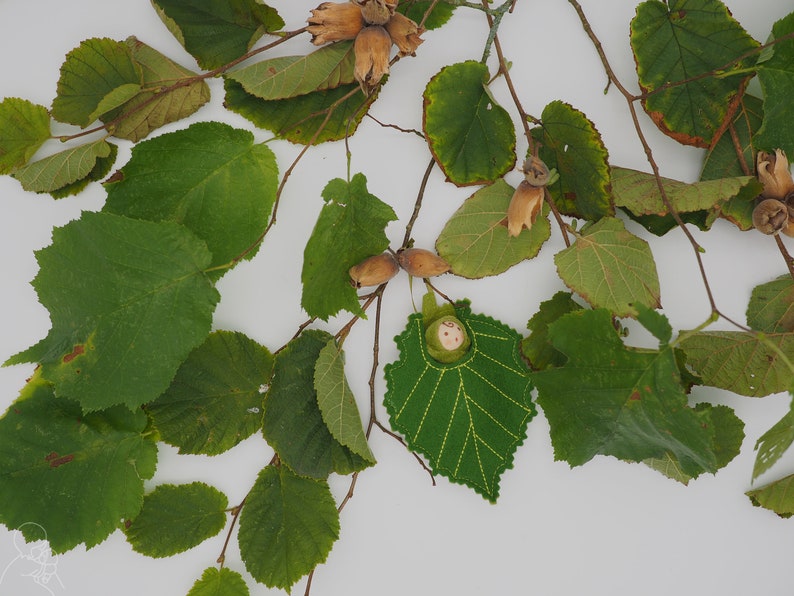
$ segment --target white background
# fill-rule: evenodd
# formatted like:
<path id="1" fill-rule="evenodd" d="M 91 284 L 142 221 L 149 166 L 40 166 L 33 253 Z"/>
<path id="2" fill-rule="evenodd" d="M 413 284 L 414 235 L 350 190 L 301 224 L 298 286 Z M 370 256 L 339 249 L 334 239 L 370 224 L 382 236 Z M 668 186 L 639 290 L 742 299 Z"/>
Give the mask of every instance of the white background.
<path id="1" fill-rule="evenodd" d="M 699 386 L 691 398 L 732 405 L 747 425 L 742 454 L 715 476 L 705 476 L 684 487 L 643 466 L 600 456 L 576 470 L 554 459 L 543 413 L 534 418 L 512 468 L 503 475 L 499 503 L 491 506 L 472 491 L 439 477 L 437 486 L 398 443 L 375 429 L 370 444 L 380 464 L 361 475 L 354 498 L 341 515 L 341 535 L 326 563 L 317 569 L 313 595 L 428 594 L 481 595 L 666 594 L 730 595 L 791 593 L 794 523 L 752 506 L 744 494 L 749 488 L 756 439 L 786 411 L 789 399 L 783 395 L 754 400 Z M 604 95 L 606 76 L 570 5 L 562 0 L 519 0 L 515 13 L 506 17 L 500 33 L 524 107 L 538 117 L 548 101 L 561 99 L 584 111 L 600 130 L 613 164 L 648 170 L 623 98 L 613 89 Z M 312 149 L 288 183 L 275 227 L 255 261 L 241 265 L 218 284 L 223 297 L 215 315 L 215 328 L 242 330 L 274 351 L 286 342 L 306 318 L 299 305 L 302 251 L 322 203 L 319 190 L 332 178 L 346 175 L 345 145 L 339 142 Z M 191 69 L 197 66 L 170 35 L 147 2 L 69 0 L 0 0 L 0 97 L 17 96 L 50 106 L 64 55 L 85 38 L 105 36 L 121 40 L 132 34 Z M 49 332 L 49 317 L 29 284 L 38 269 L 32 251 L 49 244 L 52 228 L 102 206 L 105 192 L 97 183 L 78 196 L 58 200 L 24 192 L 13 178 L 0 177 L 0 362 L 35 343 Z M 46 586 L 56 594 L 182 596 L 222 550 L 223 534 L 176 558 L 152 560 L 134 553 L 119 532 L 89 552 L 80 547 L 57 558 L 57 576 Z M 445 64 L 480 58 L 487 30 L 482 13 L 462 8 L 442 31 L 427 33 L 416 57 L 399 62 L 372 112 L 379 120 L 408 128 L 421 128 L 421 93 L 427 81 Z M 395 249 L 400 244 L 429 155 L 421 139 L 365 121 L 350 142 L 352 171 L 366 174 L 370 191 L 394 207 L 400 219 L 386 230 Z M 786 272 L 773 240 L 719 221 L 708 234 L 695 231 L 720 309 L 742 322 L 751 288 Z M 472 299 L 474 311 L 493 315 L 522 332 L 540 303 L 562 288 L 551 258 L 563 246 L 557 229 L 539 256 L 497 277 L 473 282 L 445 275 L 436 284 L 451 297 Z M 709 317 L 709 307 L 691 249 L 678 229 L 657 240 L 629 222 L 629 229 L 649 240 L 658 264 L 664 310 L 675 329 L 690 329 Z M 146 484 L 203 480 L 226 492 L 232 505 L 240 501 L 272 453 L 260 437 L 253 437 L 227 454 L 213 458 L 179 456 L 164 446 L 155 480 Z M 636 3 L 632 0 L 583 0 L 584 7 L 621 81 L 637 90 L 627 34 Z M 414 235 L 418 246 L 431 248 L 445 221 L 475 189 L 454 189 L 434 170 Z M 667 140 L 645 118 L 643 123 L 665 176 L 694 181 L 702 161 L 702 152 Z M 401 331 L 412 306 L 407 279 L 401 275 L 386 290 L 380 361 L 389 362 L 397 357 L 392 337 Z M 346 343 L 348 378 L 366 416 L 372 321 L 358 324 Z M 792 10 L 788 0 L 728 0 L 732 13 L 756 39 L 765 40 L 773 22 Z M 32 365 L 0 369 L 0 412 L 12 402 L 32 370 Z M 251 129 L 247 122 L 222 109 L 221 81 L 212 81 L 213 101 L 192 119 L 216 120 Z M 1 595 L 45 595 L 47 591 L 12 566 L 0 587 Z M 314 0 L 272 0 L 291 30 L 302 26 Z M 12 533 L 0 527 L 0 572 L 17 557 Z M 299 150 L 286 143 L 272 143 L 283 172 Z M 280 47 L 278 53 L 295 54 L 309 51 L 308 35 Z M 788 457 L 756 484 L 794 472 Z M 234 540 L 226 557 L 229 568 L 244 571 Z M 514 113 L 501 81 L 493 85 L 497 100 Z M 247 579 L 253 596 L 279 593 Z M 333 478 L 332 489 L 341 499 L 348 479 Z M 335 333 L 348 319 L 344 315 L 321 327 Z M 117 168 L 129 158 L 129 143 L 122 142 Z M 187 121 L 166 127 L 166 131 L 186 127 Z M 271 134 L 254 130 L 259 142 Z M 637 331 L 629 341 L 645 341 Z M 380 403 L 377 416 L 388 421 Z M 385 386 L 378 380 L 378 402 Z M 304 593 L 303 581 L 292 592 Z M 507 181 L 518 184 L 517 171 Z M 520 156 L 527 146 L 519 139 Z"/>

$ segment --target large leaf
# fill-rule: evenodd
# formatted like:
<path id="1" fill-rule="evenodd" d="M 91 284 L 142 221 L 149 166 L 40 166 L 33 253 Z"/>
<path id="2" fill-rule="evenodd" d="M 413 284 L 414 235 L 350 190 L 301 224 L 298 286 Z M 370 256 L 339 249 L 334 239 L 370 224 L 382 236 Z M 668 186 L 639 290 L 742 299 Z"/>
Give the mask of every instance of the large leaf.
<path id="1" fill-rule="evenodd" d="M 531 367 L 535 370 L 541 370 L 554 366 L 562 366 L 565 362 L 566 356 L 551 345 L 548 330 L 551 324 L 564 315 L 582 308 L 579 304 L 574 301 L 571 294 L 566 292 L 557 292 L 552 298 L 541 303 L 538 310 L 527 323 L 527 327 L 530 331 L 529 336 L 523 339 L 521 345 L 522 353 L 529 362 Z"/>
<path id="2" fill-rule="evenodd" d="M 305 55 L 279 57 L 261 61 L 227 73 L 226 78 L 240 83 L 246 92 L 264 100 L 280 100 L 336 87 L 354 82 L 353 69 L 354 63 L 353 44 L 349 42 L 342 42 L 329 45 Z"/>
<path id="3" fill-rule="evenodd" d="M 764 112 L 762 126 L 753 140 L 756 147 L 771 151 L 780 148 L 794 156 L 794 125 L 789 108 L 790 98 L 794 92 L 794 39 L 790 38 L 773 45 L 771 58 L 758 64 L 758 77 L 764 96 Z M 794 12 L 773 24 L 772 35 L 775 39 L 794 33 Z"/>
<path id="4" fill-rule="evenodd" d="M 469 197 L 448 221 L 437 240 L 436 245 L 439 255 L 449 263 L 452 272 L 463 277 L 474 278 L 500 274 L 521 261 L 536 256 L 542 245 L 550 237 L 550 226 L 547 218 L 540 216 L 530 230 L 523 232 L 516 237 L 509 236 L 506 225 L 506 214 L 514 189 L 501 179 L 489 186 L 482 188 Z"/>
<path id="5" fill-rule="evenodd" d="M 397 218 L 390 206 L 368 192 L 365 175 L 358 173 L 348 182 L 338 178 L 330 181 L 321 193 L 325 202 L 305 249 L 301 278 L 303 285 L 301 304 L 308 314 L 326 320 L 343 309 L 360 315 L 364 314 L 359 304 L 356 291 L 350 283 L 348 269 L 367 257 L 380 253 L 388 247 L 389 243 L 384 231 L 387 224 Z"/>
<path id="6" fill-rule="evenodd" d="M 652 307 L 660 307 L 660 290 L 654 259 L 647 243 L 626 230 L 621 220 L 614 218 L 605 218 L 582 230 L 572 246 L 555 255 L 555 261 L 560 276 L 567 286 L 578 293 L 593 306 L 607 308 L 619 316 L 634 316 L 636 312 L 634 304 L 639 303 Z"/>
<path id="7" fill-rule="evenodd" d="M 746 80 L 742 74 L 720 77 L 709 75 L 742 57 L 734 66 L 739 70 L 753 65 L 756 57 L 752 52 L 758 45 L 730 14 L 726 6 L 718 0 L 648 0 L 638 6 L 636 15 L 631 24 L 631 44 L 634 52 L 640 86 L 648 94 L 643 100 L 644 107 L 660 129 L 681 143 L 707 148 L 725 120 L 735 108 Z"/>
<path id="8" fill-rule="evenodd" d="M 469 351 L 459 361 L 443 364 L 428 353 L 423 314 L 411 314 L 406 328 L 396 339 L 401 358 L 385 367 L 387 389 L 384 400 L 393 428 L 404 435 L 410 448 L 427 456 L 432 469 L 458 483 L 466 485 L 493 503 L 498 498 L 501 473 L 512 466 L 514 453 L 525 437 L 527 424 L 536 412 L 530 398 L 532 386 L 527 369 L 519 353 L 520 335 L 502 323 L 484 315 L 473 315 L 467 306 L 459 306 L 454 312 L 471 340 Z"/>
<path id="9" fill-rule="evenodd" d="M 339 534 L 339 517 L 332 495 L 326 482 L 298 476 L 284 466 L 268 466 L 262 470 L 248 496 L 240 517 L 238 539 L 241 555 L 248 571 L 259 582 L 271 587 L 276 587 L 288 590 L 298 580 L 325 560 Z"/>
<path id="10" fill-rule="evenodd" d="M 155 137 L 136 146 L 129 161 L 107 186 L 108 196 L 104 211 L 141 219 L 182 223 L 206 243 L 213 255 L 212 266 L 225 266 L 252 247 L 265 229 L 274 203 L 278 184 L 278 170 L 274 154 L 266 144 L 254 144 L 253 133 L 216 122 L 199 122 L 185 129 Z M 257 252 L 255 247 L 244 256 L 250 258 Z"/>
<path id="11" fill-rule="evenodd" d="M 430 150 L 449 180 L 458 186 L 490 183 L 511 170 L 515 163 L 515 129 L 509 114 L 492 97 L 488 88 L 489 73 L 486 65 L 475 61 L 467 61 L 445 67 L 429 81 L 424 92 L 424 129 Z"/>
<path id="12" fill-rule="evenodd" d="M 216 455 L 225 452 L 261 428 L 264 388 L 272 375 L 274 359 L 268 350 L 243 334 L 217 330 L 209 336 L 204 343 L 193 351 L 179 369 L 170 387 L 147 407 L 162 440 L 179 448 L 180 453 Z"/>
<path id="13" fill-rule="evenodd" d="M 789 411 L 759 438 L 755 446 L 757 453 L 752 476 L 753 480 L 771 468 L 789 448 L 794 441 L 794 400 Z"/>
<path id="14" fill-rule="evenodd" d="M 274 9 L 256 0 L 151 0 L 163 22 L 203 69 L 214 69 L 240 57 L 265 33 L 280 30 L 285 24 Z"/>
<path id="15" fill-rule="evenodd" d="M 753 288 L 747 310 L 747 322 L 750 327 L 758 331 L 769 333 L 777 333 L 794 332 L 794 282 L 790 275 L 784 275 L 772 281 Z"/>
<path id="16" fill-rule="evenodd" d="M 549 168 L 556 168 L 559 174 L 559 180 L 549 187 L 559 210 L 566 214 L 589 220 L 596 220 L 604 216 L 615 215 L 610 192 L 610 174 L 607 151 L 595 126 L 583 113 L 564 102 L 558 100 L 550 103 L 545 107 L 541 116 L 543 126 L 533 130 L 533 136 L 542 142 L 540 156 Z"/>
<path id="17" fill-rule="evenodd" d="M 0 175 L 8 174 L 27 163 L 41 146 L 50 136 L 50 117 L 45 107 L 20 98 L 6 98 L 0 104 Z"/>
<path id="18" fill-rule="evenodd" d="M 794 475 L 790 475 L 783 478 L 758 489 L 752 490 L 746 493 L 753 505 L 765 508 L 774 512 L 782 518 L 790 518 L 794 513 Z"/>
<path id="19" fill-rule="evenodd" d="M 52 244 L 36 253 L 40 269 L 33 283 L 41 302 L 51 313 L 52 328 L 46 338 L 27 350 L 11 358 L 7 363 L 40 362 L 43 378 L 55 384 L 56 393 L 79 401 L 84 410 L 93 411 L 124 403 L 131 408 L 155 399 L 168 387 L 178 367 L 188 355 L 209 333 L 214 307 L 220 297 L 203 271 L 211 259 L 204 243 L 183 227 L 169 222 L 157 223 L 134 220 L 110 214 L 85 212 L 82 217 L 54 231 Z"/>
<path id="20" fill-rule="evenodd" d="M 249 596 L 250 592 L 244 579 L 238 572 L 231 570 L 227 567 L 218 568 L 210 567 L 205 570 L 200 578 L 193 585 L 186 596 Z"/>
<path id="21" fill-rule="evenodd" d="M 19 528 L 28 539 L 35 528 L 44 528 L 53 551 L 62 552 L 84 543 L 88 548 L 101 542 L 119 527 L 120 520 L 137 516 L 143 502 L 143 482 L 154 474 L 157 455 L 156 445 L 151 434 L 144 435 L 148 418 L 139 409 L 133 412 L 123 406 L 85 415 L 78 404 L 65 398 L 55 398 L 51 387 L 36 375 L 0 420 L 0 522 L 11 528 Z"/>
<path id="22" fill-rule="evenodd" d="M 69 185 L 88 178 L 99 164 L 101 169 L 106 173 L 113 163 L 102 160 L 116 154 L 113 145 L 102 139 L 93 142 L 68 149 L 29 164 L 15 171 L 13 175 L 27 192 L 50 193 L 58 191 Z"/>
<path id="23" fill-rule="evenodd" d="M 600 453 L 631 461 L 670 457 L 675 460 L 683 473 L 693 478 L 704 472 L 715 472 L 722 463 L 715 452 L 715 423 L 709 410 L 698 410 L 688 407 L 673 349 L 662 342 L 659 350 L 642 350 L 625 346 L 613 325 L 610 311 L 599 310 L 578 310 L 562 317 L 549 326 L 549 335 L 552 345 L 569 358 L 564 365 L 535 373 L 534 379 L 539 391 L 538 400 L 551 426 L 551 437 L 556 459 L 567 461 L 572 466 L 582 465 Z"/>

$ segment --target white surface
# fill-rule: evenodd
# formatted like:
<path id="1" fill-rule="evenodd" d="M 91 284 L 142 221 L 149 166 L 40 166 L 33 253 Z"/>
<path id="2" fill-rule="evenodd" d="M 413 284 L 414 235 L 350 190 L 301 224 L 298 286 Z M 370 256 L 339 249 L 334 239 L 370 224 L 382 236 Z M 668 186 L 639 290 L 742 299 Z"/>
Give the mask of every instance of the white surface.
<path id="1" fill-rule="evenodd" d="M 754 400 L 707 388 L 695 388 L 693 399 L 730 404 L 747 424 L 743 453 L 716 476 L 706 476 L 684 487 L 644 467 L 601 457 L 576 470 L 553 460 L 546 421 L 540 413 L 529 426 L 527 442 L 517 451 L 514 468 L 503 475 L 499 504 L 491 506 L 470 490 L 438 478 L 438 487 L 399 444 L 376 430 L 370 444 L 380 464 L 360 476 L 355 496 L 341 516 L 342 533 L 326 564 L 318 567 L 312 590 L 313 595 L 486 594 L 746 595 L 790 593 L 794 524 L 751 506 L 747 498 L 756 439 L 787 410 L 785 395 Z M 514 15 L 507 17 L 500 33 L 525 108 L 537 116 L 551 99 L 561 99 L 584 111 L 600 129 L 614 164 L 647 169 L 622 97 L 613 89 L 603 95 L 606 78 L 572 8 L 564 1 L 520 0 Z M 273 350 L 284 344 L 306 318 L 299 308 L 301 254 L 321 204 L 320 191 L 330 178 L 345 176 L 345 145 L 337 142 L 313 149 L 288 183 L 275 228 L 255 260 L 238 267 L 219 283 L 223 298 L 215 314 L 215 328 L 242 330 Z M 0 4 L 0 97 L 17 96 L 50 106 L 64 54 L 88 36 L 123 38 L 133 34 L 191 69 L 196 65 L 164 28 L 147 2 L 69 0 L 3 0 Z M 79 216 L 80 210 L 101 208 L 105 192 L 96 184 L 81 195 L 58 201 L 24 192 L 15 180 L 0 177 L 1 361 L 46 336 L 50 322 L 29 284 L 37 270 L 33 251 L 50 243 L 51 228 Z M 57 558 L 57 574 L 46 587 L 57 595 L 182 595 L 221 552 L 223 534 L 174 559 L 154 560 L 135 554 L 118 532 L 89 552 L 79 548 Z M 442 65 L 480 57 L 487 27 L 480 12 L 461 9 L 444 31 L 427 33 L 416 58 L 400 61 L 372 112 L 378 119 L 407 128 L 421 128 L 421 90 Z M 352 171 L 366 174 L 371 192 L 392 205 L 401 219 L 386 230 L 395 247 L 400 243 L 429 155 L 420 139 L 365 121 L 351 142 Z M 751 288 L 786 271 L 772 240 L 719 223 L 710 234 L 695 233 L 703 247 L 710 280 L 722 311 L 742 321 Z M 478 281 L 441 277 L 437 285 L 450 296 L 471 298 L 474 310 L 494 315 L 522 332 L 540 302 L 562 288 L 551 259 L 562 246 L 557 229 L 537 260 L 521 263 L 502 276 Z M 225 455 L 214 458 L 176 456 L 171 448 L 162 448 L 155 483 L 204 480 L 227 492 L 231 504 L 239 502 L 272 452 L 256 436 Z M 658 263 L 665 312 L 677 330 L 693 327 L 708 317 L 708 304 L 690 247 L 678 230 L 658 240 L 629 225 L 650 242 Z M 627 29 L 636 3 L 632 0 L 584 0 L 585 9 L 620 79 L 631 88 L 636 87 Z M 474 189 L 454 189 L 435 169 L 414 234 L 418 246 L 431 247 L 445 220 Z M 664 175 L 692 180 L 700 167 L 701 153 L 663 138 L 645 118 L 644 125 Z M 346 344 L 348 378 L 366 412 L 372 328 L 367 322 L 356 325 Z M 413 305 L 404 275 L 387 288 L 380 361 L 396 359 L 392 337 L 401 330 Z M 765 40 L 773 22 L 791 10 L 788 0 L 728 1 L 730 9 L 756 39 Z M 32 371 L 32 365 L 0 369 L 0 411 L 10 404 Z M 41 595 L 48 591 L 13 565 L 0 585 L 0 595 Z M 220 81 L 212 81 L 213 101 L 192 119 L 214 119 L 251 129 L 247 122 L 223 111 Z M 313 0 L 274 0 L 290 29 L 301 27 Z M 17 557 L 12 533 L 0 527 L 0 572 Z M 298 149 L 285 143 L 273 143 L 283 172 Z M 279 48 L 280 53 L 304 53 L 309 47 L 305 37 Z M 773 469 L 768 480 L 793 472 L 790 457 Z M 226 565 L 244 571 L 233 540 Z M 496 96 L 512 114 L 512 106 L 501 83 L 495 85 Z M 340 498 L 346 490 L 347 479 L 334 478 L 333 489 Z M 251 595 L 280 594 L 251 582 Z M 129 144 L 122 142 L 118 168 L 129 158 Z M 323 327 L 334 332 L 348 319 L 342 316 Z M 258 140 L 270 138 L 268 132 L 254 131 Z M 292 593 L 303 594 L 304 581 Z M 379 419 L 388 420 L 379 404 Z"/>

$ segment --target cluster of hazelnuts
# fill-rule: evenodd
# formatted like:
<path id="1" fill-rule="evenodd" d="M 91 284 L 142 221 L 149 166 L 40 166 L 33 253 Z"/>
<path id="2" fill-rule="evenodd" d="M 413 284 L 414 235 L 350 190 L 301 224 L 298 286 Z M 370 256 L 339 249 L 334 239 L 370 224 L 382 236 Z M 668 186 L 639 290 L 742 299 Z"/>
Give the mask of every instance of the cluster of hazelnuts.
<path id="1" fill-rule="evenodd" d="M 794 181 L 791 174 L 787 157 L 782 150 L 778 149 L 772 154 L 760 151 L 757 157 L 757 177 L 764 187 L 762 192 L 757 199 L 752 218 L 754 227 L 765 234 L 773 235 L 781 232 L 786 235 L 794 237 Z"/>

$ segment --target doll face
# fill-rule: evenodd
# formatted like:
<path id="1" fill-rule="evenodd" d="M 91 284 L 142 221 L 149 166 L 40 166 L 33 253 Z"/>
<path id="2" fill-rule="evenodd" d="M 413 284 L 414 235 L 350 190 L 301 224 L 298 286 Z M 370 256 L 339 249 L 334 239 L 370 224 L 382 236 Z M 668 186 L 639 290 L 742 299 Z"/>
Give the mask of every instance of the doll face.
<path id="1" fill-rule="evenodd" d="M 440 324 L 437 332 L 439 341 L 442 347 L 447 350 L 454 350 L 461 346 L 465 337 L 464 332 L 460 325 L 453 321 L 446 321 Z"/>

